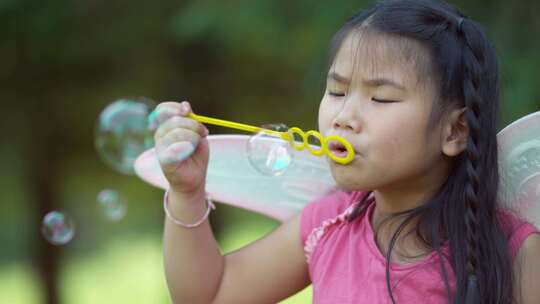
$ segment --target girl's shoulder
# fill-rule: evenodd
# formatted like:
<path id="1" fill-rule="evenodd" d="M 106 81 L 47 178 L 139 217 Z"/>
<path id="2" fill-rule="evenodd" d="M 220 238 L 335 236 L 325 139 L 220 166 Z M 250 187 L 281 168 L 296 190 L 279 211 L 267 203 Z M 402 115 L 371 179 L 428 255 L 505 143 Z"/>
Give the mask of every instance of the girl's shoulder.
<path id="1" fill-rule="evenodd" d="M 535 233 L 540 233 L 537 227 L 511 210 L 500 208 L 497 213 L 499 221 L 501 224 L 502 228 L 506 234 L 508 239 L 508 245 L 510 250 L 510 254 L 513 261 L 514 261 L 520 248 L 525 240 L 531 235 Z"/>
<path id="2" fill-rule="evenodd" d="M 364 192 L 356 191 L 349 192 L 337 189 L 332 192 L 322 197 L 312 201 L 305 205 L 301 212 L 300 227 L 302 240 L 305 241 L 309 233 L 315 228 L 319 227 L 325 221 L 335 218 L 344 212 L 361 197 Z"/>

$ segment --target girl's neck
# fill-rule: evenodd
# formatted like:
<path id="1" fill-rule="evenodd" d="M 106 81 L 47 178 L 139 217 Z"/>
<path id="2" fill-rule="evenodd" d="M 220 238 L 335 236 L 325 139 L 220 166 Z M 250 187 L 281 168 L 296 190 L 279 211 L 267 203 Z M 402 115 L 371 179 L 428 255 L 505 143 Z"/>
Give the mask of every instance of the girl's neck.
<path id="1" fill-rule="evenodd" d="M 447 180 L 451 165 L 449 161 L 441 158 L 432 164 L 429 169 L 417 174 L 410 176 L 406 179 L 402 179 L 391 183 L 373 190 L 376 202 L 376 208 L 375 213 L 379 216 L 385 216 L 413 209 L 424 203 L 435 195 Z"/>
<path id="2" fill-rule="evenodd" d="M 416 208 L 425 203 L 428 199 L 433 197 L 448 178 L 449 163 L 445 162 L 440 162 L 435 165 L 428 171 L 404 181 L 383 187 L 374 190 L 375 204 L 371 220 L 371 225 L 375 234 L 375 240 L 382 254 L 386 256 L 391 239 L 408 215 L 395 217 L 395 214 Z M 414 231 L 417 225 L 417 219 L 412 219 L 406 224 L 401 233 L 394 246 L 391 261 L 404 262 L 411 262 L 431 253 L 428 247 L 419 239 Z"/>
<path id="3" fill-rule="evenodd" d="M 425 200 L 433 195 L 433 191 L 399 191 L 399 193 L 385 192 L 378 190 L 374 190 L 375 204 L 370 220 L 375 234 L 375 241 L 381 253 L 385 256 L 389 249 L 390 242 L 399 227 L 408 216 L 393 216 L 397 213 L 413 209 L 423 204 Z M 410 263 L 420 259 L 431 253 L 421 241 L 414 232 L 417 224 L 417 219 L 411 219 L 405 226 L 399 236 L 392 251 L 391 261 L 399 263 Z"/>
<path id="4" fill-rule="evenodd" d="M 426 256 L 431 252 L 423 245 L 414 232 L 410 234 L 415 228 L 417 223 L 417 219 L 413 219 L 403 229 L 396 241 L 391 253 L 390 261 L 394 263 L 403 264 L 411 263 L 420 260 Z M 390 246 L 390 242 L 393 236 L 406 217 L 407 216 L 393 217 L 389 213 L 381 214 L 376 203 L 376 204 L 370 219 L 372 228 L 374 233 L 374 239 L 377 246 L 382 255 L 386 256 Z"/>

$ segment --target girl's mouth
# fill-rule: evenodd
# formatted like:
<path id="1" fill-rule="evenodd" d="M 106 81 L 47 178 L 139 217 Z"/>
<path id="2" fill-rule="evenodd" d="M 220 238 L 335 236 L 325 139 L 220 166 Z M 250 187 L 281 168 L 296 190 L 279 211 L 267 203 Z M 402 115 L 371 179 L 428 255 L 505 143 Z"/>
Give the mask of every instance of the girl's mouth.
<path id="1" fill-rule="evenodd" d="M 345 157 L 347 156 L 349 152 L 347 150 L 341 143 L 337 142 L 333 142 L 329 144 L 329 148 L 330 152 L 336 156 L 341 157 Z"/>

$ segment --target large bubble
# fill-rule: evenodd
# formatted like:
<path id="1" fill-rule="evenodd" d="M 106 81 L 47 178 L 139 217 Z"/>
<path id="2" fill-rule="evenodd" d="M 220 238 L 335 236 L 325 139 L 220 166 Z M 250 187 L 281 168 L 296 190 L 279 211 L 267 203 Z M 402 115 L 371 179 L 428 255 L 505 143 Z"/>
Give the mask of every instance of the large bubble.
<path id="1" fill-rule="evenodd" d="M 98 194 L 97 199 L 100 208 L 102 213 L 107 220 L 114 221 L 118 221 L 124 218 L 126 214 L 127 210 L 127 205 L 125 199 L 121 196 L 119 192 L 111 189 L 105 189 Z"/>
<path id="2" fill-rule="evenodd" d="M 74 223 L 70 217 L 66 214 L 62 212 L 58 211 L 51 211 L 45 215 L 42 221 L 42 225 L 41 230 L 43 235 L 48 242 L 55 245 L 62 245 L 66 244 L 71 241 L 74 236 L 75 232 L 75 228 Z"/>
<path id="3" fill-rule="evenodd" d="M 250 137 L 247 146 L 247 153 L 249 161 L 253 168 L 264 175 L 277 176 L 281 175 L 289 168 L 293 161 L 294 149 L 289 142 L 281 138 L 268 134 L 265 132 L 260 132 Z M 283 124 L 270 124 L 261 126 L 263 128 L 281 132 L 287 131 L 288 127 Z"/>
<path id="4" fill-rule="evenodd" d="M 120 99 L 108 105 L 101 113 L 97 122 L 95 138 L 95 145 L 98 152 L 102 159 L 115 170 L 121 173 L 130 175 L 134 174 L 133 163 L 140 154 L 154 145 L 153 137 L 153 133 L 148 127 L 148 116 L 154 107 L 154 103 L 148 99 L 140 98 L 138 99 Z"/>

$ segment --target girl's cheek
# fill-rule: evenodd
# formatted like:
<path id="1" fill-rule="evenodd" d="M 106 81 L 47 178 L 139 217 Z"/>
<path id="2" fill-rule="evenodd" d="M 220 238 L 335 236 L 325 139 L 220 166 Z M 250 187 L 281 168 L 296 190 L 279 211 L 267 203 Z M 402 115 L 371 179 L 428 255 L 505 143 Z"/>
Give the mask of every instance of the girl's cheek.
<path id="1" fill-rule="evenodd" d="M 320 112 L 319 117 L 319 130 L 323 135 L 327 133 L 326 132 L 330 130 L 332 126 L 333 116 L 330 110 L 324 110 Z"/>
<path id="2" fill-rule="evenodd" d="M 318 119 L 318 127 L 320 132 L 325 132 L 328 128 L 328 120 L 329 112 L 328 114 L 329 109 L 328 108 L 325 99 L 323 99 L 320 104 L 319 106 Z"/>
<path id="3" fill-rule="evenodd" d="M 335 115 L 337 115 L 337 111 L 336 111 L 335 107 L 333 107 L 331 102 L 324 97 L 319 106 L 319 131 L 326 131 L 332 128 L 332 123 L 334 120 Z"/>

